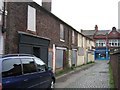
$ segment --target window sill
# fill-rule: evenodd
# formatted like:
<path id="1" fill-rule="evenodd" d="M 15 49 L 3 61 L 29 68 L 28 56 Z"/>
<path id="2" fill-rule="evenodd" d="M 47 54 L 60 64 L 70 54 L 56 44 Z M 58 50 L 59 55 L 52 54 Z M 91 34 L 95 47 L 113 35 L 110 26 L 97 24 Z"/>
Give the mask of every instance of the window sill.
<path id="1" fill-rule="evenodd" d="M 60 40 L 61 42 L 65 42 L 65 40 L 61 39 Z"/>

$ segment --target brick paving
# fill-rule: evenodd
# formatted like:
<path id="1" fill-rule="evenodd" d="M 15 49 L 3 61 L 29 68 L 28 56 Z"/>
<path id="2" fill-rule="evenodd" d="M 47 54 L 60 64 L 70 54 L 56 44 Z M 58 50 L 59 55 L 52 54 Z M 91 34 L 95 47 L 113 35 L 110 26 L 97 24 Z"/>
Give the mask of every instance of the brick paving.
<path id="1" fill-rule="evenodd" d="M 109 61 L 96 61 L 96 63 L 92 66 L 87 69 L 83 70 L 78 71 L 80 72 L 76 71 L 78 72 L 73 74 L 68 75 L 65 77 L 61 78 L 58 80 L 57 80 L 55 88 L 109 88 L 109 72 L 108 74 L 109 70 L 109 65 L 106 63 Z"/>

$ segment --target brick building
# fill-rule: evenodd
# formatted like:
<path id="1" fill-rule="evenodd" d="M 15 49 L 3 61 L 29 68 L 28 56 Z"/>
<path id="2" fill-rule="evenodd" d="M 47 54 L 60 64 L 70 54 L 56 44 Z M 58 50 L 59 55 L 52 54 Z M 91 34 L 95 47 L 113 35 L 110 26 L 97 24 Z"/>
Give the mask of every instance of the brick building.
<path id="1" fill-rule="evenodd" d="M 41 58 L 48 64 L 53 64 L 53 61 L 51 61 L 53 58 L 53 54 L 55 53 L 56 64 L 56 68 L 62 68 L 66 66 L 66 61 L 64 60 L 68 60 L 66 55 L 67 55 L 68 50 L 73 50 L 73 52 L 77 52 L 75 51 L 77 48 L 77 34 L 78 32 L 72 27 L 60 19 L 49 11 L 47 11 L 51 9 L 48 9 L 46 10 L 47 5 L 45 4 L 48 3 L 43 0 L 43 4 L 44 8 L 41 6 L 34 2 L 6 2 L 5 4 L 7 13 L 8 13 L 5 19 L 6 22 L 4 28 L 5 26 L 6 30 L 4 33 L 0 33 L 2 34 L 0 35 L 4 37 L 4 52 L 0 53 L 8 54 L 17 53 L 24 53 L 33 54 Z M 53 50 L 53 46 L 55 46 L 55 50 Z M 78 56 L 75 54 L 74 54 L 74 55 Z M 50 3 L 49 1 L 49 3 L 48 6 Z M 49 55 L 49 59 L 48 57 Z"/>
<path id="2" fill-rule="evenodd" d="M 112 30 L 98 30 L 98 26 L 96 24 L 95 29 L 96 30 L 81 30 L 81 33 L 89 37 L 94 40 L 96 45 L 94 46 L 96 46 L 95 49 L 95 60 L 109 60 L 110 58 L 109 54 L 110 56 L 110 50 L 117 48 L 119 48 L 120 46 L 120 36 L 119 38 L 120 33 L 118 29 L 117 31 L 115 27 L 112 28 Z"/>
<path id="3" fill-rule="evenodd" d="M 3 37 L 2 45 L 1 43 L 0 47 L 3 47 L 3 52 L 2 50 L 1 54 L 5 54 L 22 53 L 32 54 L 36 56 L 41 58 L 47 64 L 53 67 L 54 72 L 56 70 L 54 69 L 60 70 L 65 68 L 69 66 L 71 67 L 72 65 L 77 66 L 78 61 L 77 59 L 78 53 L 78 34 L 80 34 L 79 32 L 62 20 L 50 12 L 51 8 L 51 0 L 47 0 L 50 2 L 47 2 L 43 0 L 42 2 L 42 6 L 41 6 L 34 2 L 5 2 L 5 11 L 7 11 L 7 15 L 4 15 L 4 25 L 1 26 L 4 26 L 3 32 L 0 33 L 1 35 L 0 34 L 1 38 L 0 39 L 1 41 Z M 91 41 L 91 39 L 81 34 L 84 38 Z M 86 43 L 87 41 L 83 43 L 87 44 Z M 80 43 L 82 43 L 83 42 L 79 42 Z"/>

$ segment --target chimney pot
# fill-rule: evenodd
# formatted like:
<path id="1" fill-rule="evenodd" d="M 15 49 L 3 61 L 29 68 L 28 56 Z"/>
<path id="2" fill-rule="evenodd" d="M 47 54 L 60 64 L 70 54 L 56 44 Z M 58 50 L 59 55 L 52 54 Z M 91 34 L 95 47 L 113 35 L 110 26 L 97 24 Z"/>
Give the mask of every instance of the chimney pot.
<path id="1" fill-rule="evenodd" d="M 99 26 L 95 25 L 95 30 L 98 31 L 98 27 Z"/>
<path id="2" fill-rule="evenodd" d="M 114 27 L 113 26 L 112 31 L 116 31 L 116 27 Z"/>

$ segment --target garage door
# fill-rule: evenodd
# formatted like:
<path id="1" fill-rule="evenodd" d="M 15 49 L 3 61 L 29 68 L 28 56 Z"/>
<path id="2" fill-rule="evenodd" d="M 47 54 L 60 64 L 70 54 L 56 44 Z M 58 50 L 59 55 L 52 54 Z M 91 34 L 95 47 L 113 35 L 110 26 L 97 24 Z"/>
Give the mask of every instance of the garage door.
<path id="1" fill-rule="evenodd" d="M 61 50 L 57 49 L 56 52 L 56 68 L 63 68 L 63 50 Z"/>

